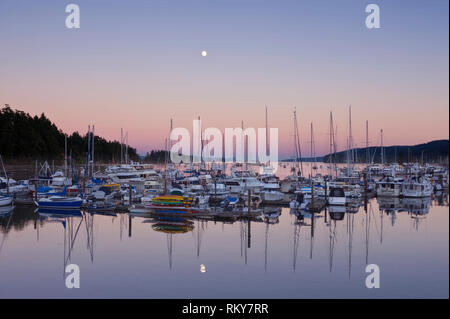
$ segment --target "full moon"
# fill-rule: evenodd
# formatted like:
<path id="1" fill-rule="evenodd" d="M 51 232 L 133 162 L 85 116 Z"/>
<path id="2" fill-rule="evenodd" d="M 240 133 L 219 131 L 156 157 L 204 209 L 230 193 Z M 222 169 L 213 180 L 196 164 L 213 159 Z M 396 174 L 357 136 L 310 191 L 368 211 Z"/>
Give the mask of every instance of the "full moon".
<path id="1" fill-rule="evenodd" d="M 206 51 L 202 51 L 201 54 L 203 57 L 207 56 L 207 52 Z"/>

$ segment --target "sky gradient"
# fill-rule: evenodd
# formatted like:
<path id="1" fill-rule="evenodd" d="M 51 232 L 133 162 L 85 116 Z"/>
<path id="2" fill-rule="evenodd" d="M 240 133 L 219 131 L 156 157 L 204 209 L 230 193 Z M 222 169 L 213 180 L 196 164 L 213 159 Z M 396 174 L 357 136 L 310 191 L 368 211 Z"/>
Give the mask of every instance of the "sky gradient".
<path id="1" fill-rule="evenodd" d="M 86 132 L 88 124 L 95 124 L 97 134 L 107 138 L 119 140 L 121 127 L 128 131 L 130 144 L 142 152 L 162 148 L 169 131 L 169 122 L 172 117 L 175 125 L 192 129 L 192 120 L 201 115 L 204 127 L 239 127 L 242 119 L 246 127 L 265 127 L 265 104 L 269 109 L 269 127 L 279 127 L 280 156 L 285 157 L 293 154 L 293 108 L 297 108 L 303 155 L 309 156 L 309 125 L 313 121 L 317 155 L 328 153 L 329 112 L 333 111 L 337 132 L 338 151 L 345 147 L 348 130 L 348 105 L 352 106 L 353 135 L 356 145 L 363 146 L 365 139 L 365 121 L 369 120 L 370 145 L 380 144 L 380 129 L 384 129 L 384 145 L 416 144 L 449 137 L 449 41 L 448 1 L 222 1 L 140 1 L 49 1 L 1 0 L 0 8 L 0 105 L 7 103 L 13 108 L 23 110 L 33 115 L 43 112 L 66 132 Z M 81 28 L 69 30 L 65 26 L 65 6 L 70 3 L 79 4 L 81 11 Z M 369 30 L 365 26 L 365 6 L 369 3 L 379 4 L 381 13 L 381 28 Z M 203 49 L 209 53 L 205 58 L 200 55 Z"/>

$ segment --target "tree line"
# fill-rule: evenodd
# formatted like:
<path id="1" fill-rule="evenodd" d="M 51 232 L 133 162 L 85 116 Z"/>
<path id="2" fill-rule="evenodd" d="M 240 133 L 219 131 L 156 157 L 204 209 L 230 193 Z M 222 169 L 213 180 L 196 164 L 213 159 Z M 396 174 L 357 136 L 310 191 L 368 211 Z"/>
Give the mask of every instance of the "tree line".
<path id="1" fill-rule="evenodd" d="M 10 159 L 15 161 L 36 160 L 64 160 L 65 133 L 46 117 L 44 113 L 39 116 L 34 116 L 19 110 L 13 110 L 7 103 L 0 111 L 0 154 L 6 159 Z M 120 162 L 121 150 L 120 142 L 116 141 L 109 141 L 99 136 L 95 136 L 95 158 L 96 162 Z M 88 148 L 88 134 L 82 135 L 77 131 L 67 136 L 67 145 L 68 153 L 72 155 L 73 162 L 81 162 L 85 161 Z M 138 162 L 139 158 L 135 148 L 128 147 L 128 159 Z"/>

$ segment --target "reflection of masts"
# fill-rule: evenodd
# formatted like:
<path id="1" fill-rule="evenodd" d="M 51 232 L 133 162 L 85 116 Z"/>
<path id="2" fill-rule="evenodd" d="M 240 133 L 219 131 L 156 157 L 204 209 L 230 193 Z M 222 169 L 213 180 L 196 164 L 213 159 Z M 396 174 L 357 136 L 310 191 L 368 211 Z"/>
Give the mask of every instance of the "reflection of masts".
<path id="1" fill-rule="evenodd" d="M 197 219 L 197 231 L 196 246 L 196 250 L 197 258 L 199 258 L 201 245 L 202 233 L 204 229 L 204 224 L 202 220 L 201 223 L 201 228 L 200 225 L 200 221 L 201 220 Z"/>
<path id="2" fill-rule="evenodd" d="M 365 217 L 366 235 L 366 265 L 368 264 L 369 250 L 369 246 L 370 228 L 370 211 L 372 208 L 371 204 L 370 203 L 369 212 L 367 210 L 365 211 L 366 215 Z"/>
<path id="3" fill-rule="evenodd" d="M 267 252 L 268 240 L 269 224 L 270 223 L 266 223 L 265 238 L 265 264 L 264 269 L 266 272 L 267 268 Z"/>
<path id="4" fill-rule="evenodd" d="M 65 274 L 65 270 L 66 266 L 70 260 L 72 251 L 80 228 L 83 221 L 83 218 L 80 219 L 80 222 L 77 227 L 75 233 L 74 232 L 73 216 L 68 218 L 65 218 L 65 223 L 66 225 L 64 232 L 65 237 L 64 242 L 64 268 L 63 270 Z M 67 234 L 68 240 L 69 241 L 66 241 L 66 227 L 68 228 Z M 67 257 L 66 254 L 66 242 L 67 242 Z"/>
<path id="5" fill-rule="evenodd" d="M 310 259 L 312 259 L 313 255 L 313 247 L 314 239 L 315 221 L 315 215 L 313 212 L 311 215 L 311 231 L 310 248 Z"/>
<path id="6" fill-rule="evenodd" d="M 383 220 L 383 212 L 384 211 L 380 210 L 380 230 L 381 228 L 380 235 L 380 244 L 382 244 L 383 240 L 383 223 L 384 225 Z"/>
<path id="7" fill-rule="evenodd" d="M 247 249 L 248 245 L 246 244 L 248 240 L 248 235 L 245 221 L 243 220 L 241 220 L 241 258 L 243 254 L 244 256 L 244 260 L 246 265 L 247 263 Z"/>
<path id="8" fill-rule="evenodd" d="M 13 210 L 10 215 L 8 221 L 8 222 L 5 229 L 1 244 L 0 245 L 0 254 L 2 250 L 2 249 L 7 238 L 10 222 L 11 222 L 13 213 L 14 213 L 14 210 Z"/>
<path id="9" fill-rule="evenodd" d="M 167 234 L 167 245 L 168 249 L 169 263 L 169 269 L 172 270 L 172 261 L 173 243 L 173 234 Z"/>
<path id="10" fill-rule="evenodd" d="M 93 234 L 94 224 L 94 215 L 92 214 L 86 214 L 84 215 L 86 228 L 87 238 L 87 248 L 90 252 L 91 262 L 93 262 L 94 258 L 94 238 Z"/>
<path id="11" fill-rule="evenodd" d="M 348 268 L 349 279 L 351 275 L 352 255 L 352 246 L 354 226 L 354 214 L 347 214 L 347 224 L 348 244 L 348 263 L 349 269 Z"/>
<path id="12" fill-rule="evenodd" d="M 296 269 L 296 263 L 298 251 L 299 242 L 300 238 L 300 234 L 301 224 L 297 223 L 299 222 L 294 222 L 294 241 L 293 260 L 293 266 L 294 272 Z"/>
<path id="13" fill-rule="evenodd" d="M 336 220 L 331 220 L 330 223 L 329 230 L 330 228 L 329 241 L 329 267 L 330 273 L 332 270 L 333 261 L 334 251 L 334 245 L 336 241 Z"/>

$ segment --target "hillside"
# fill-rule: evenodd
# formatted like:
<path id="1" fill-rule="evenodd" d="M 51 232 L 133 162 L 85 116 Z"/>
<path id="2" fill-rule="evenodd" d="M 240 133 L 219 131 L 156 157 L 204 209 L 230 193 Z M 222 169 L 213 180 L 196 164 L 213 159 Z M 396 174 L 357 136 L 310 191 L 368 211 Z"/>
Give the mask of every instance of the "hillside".
<path id="1" fill-rule="evenodd" d="M 426 143 L 410 146 L 392 146 L 384 147 L 384 162 L 396 162 L 401 163 L 410 161 L 414 162 L 416 161 L 421 162 L 423 157 L 423 162 L 443 162 L 448 163 L 449 149 L 449 140 L 437 140 Z M 353 150 L 354 161 L 365 163 L 367 154 L 369 154 L 369 159 L 375 163 L 381 163 L 381 149 L 378 145 L 373 147 L 365 148 L 357 148 Z M 344 163 L 347 159 L 347 151 L 341 151 L 336 153 L 336 163 Z M 328 162 L 330 159 L 330 154 L 316 158 L 316 161 Z M 303 158 L 300 160 L 306 162 L 313 160 L 310 158 Z M 290 163 L 293 159 L 285 160 L 285 161 Z"/>

